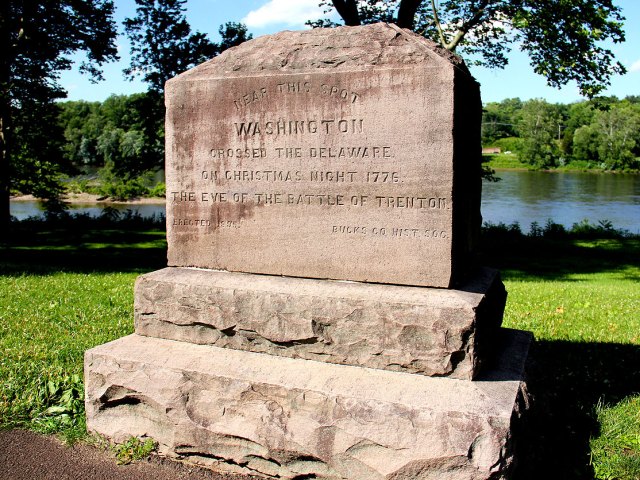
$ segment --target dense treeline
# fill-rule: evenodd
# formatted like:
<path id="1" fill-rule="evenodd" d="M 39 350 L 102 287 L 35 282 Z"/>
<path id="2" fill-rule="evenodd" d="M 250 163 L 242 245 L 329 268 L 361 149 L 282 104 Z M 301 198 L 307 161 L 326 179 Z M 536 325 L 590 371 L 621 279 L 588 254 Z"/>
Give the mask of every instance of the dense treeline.
<path id="1" fill-rule="evenodd" d="M 70 186 L 62 180 L 84 166 L 100 167 L 102 193 L 112 197 L 128 197 L 146 189 L 145 173 L 162 163 L 162 108 L 159 100 L 166 80 L 252 37 L 242 23 L 228 22 L 220 26 L 218 43 L 190 27 L 186 17 L 187 0 L 135 0 L 136 11 L 121 24 L 130 42 L 130 64 L 122 71 L 127 78 L 141 77 L 150 93 L 133 97 L 114 97 L 101 104 L 81 102 L 58 104 L 67 94 L 59 83 L 61 73 L 74 67 L 73 54 L 84 53 L 87 58 L 75 66 L 96 81 L 103 79 L 101 66 L 119 58 L 116 42 L 118 32 L 112 0 L 19 0 L 0 3 L 0 32 L 3 48 L 0 58 L 0 239 L 10 227 L 10 196 L 19 192 L 50 200 L 51 206 L 60 206 L 61 193 Z M 502 2 L 389 0 L 361 2 L 354 0 L 318 0 L 330 10 L 334 7 L 347 26 L 389 21 L 438 42 L 445 49 L 476 59 L 468 64 L 499 68 L 506 65 L 509 46 L 515 42 L 529 55 L 533 69 L 546 78 L 549 85 L 556 87 L 575 81 L 582 94 L 591 99 L 609 85 L 611 76 L 625 73 L 625 69 L 605 43 L 624 41 L 622 8 L 607 0 L 592 0 L 586 9 L 584 0 L 556 2 L 524 2 L 512 0 Z M 540 141 L 530 146 L 536 163 L 549 163 L 559 158 L 552 143 Z M 573 148 L 571 155 L 611 157 L 604 147 L 592 147 L 591 143 L 589 148 Z M 599 135 L 597 127 L 577 133 L 575 143 Z M 314 27 L 335 25 L 331 18 L 308 21 Z M 535 136 L 548 137 L 548 132 L 536 129 Z M 626 136 L 620 150 L 627 155 Z M 623 156 L 623 166 L 634 162 Z M 618 117 L 602 121 L 618 122 Z M 523 156 L 529 151 L 523 146 Z"/>
<path id="2" fill-rule="evenodd" d="M 41 0 L 37 2 L 19 0 L 0 3 L 0 32 L 3 48 L 0 58 L 0 225 L 0 238 L 4 238 L 11 228 L 10 199 L 13 194 L 31 194 L 45 200 L 49 211 L 65 208 L 62 194 L 66 191 L 86 191 L 117 199 L 163 193 L 163 185 L 153 186 L 152 173 L 162 165 L 164 153 L 163 129 L 164 109 L 162 98 L 164 85 L 167 80 L 253 37 L 242 23 L 228 22 L 219 26 L 220 41 L 214 42 L 204 33 L 192 30 L 186 19 L 186 0 L 135 0 L 135 15 L 124 20 L 123 26 L 130 43 L 130 65 L 122 71 L 126 78 L 141 77 L 148 87 L 148 93 L 126 96 L 113 96 L 101 103 L 81 102 L 56 103 L 67 95 L 59 82 L 61 72 L 73 68 L 72 54 L 84 52 L 88 58 L 77 66 L 95 81 L 103 79 L 101 68 L 104 63 L 118 60 L 116 41 L 118 30 L 114 17 L 114 6 L 111 0 Z M 100 171 L 99 178 L 74 177 L 90 168 Z"/>
<path id="3" fill-rule="evenodd" d="M 485 104 L 482 129 L 484 147 L 499 147 L 502 152 L 510 151 L 518 155 L 520 161 L 536 168 L 550 168 L 571 165 L 581 168 L 595 168 L 604 170 L 631 171 L 640 169 L 640 101 L 640 96 L 629 96 L 622 100 L 615 97 L 598 97 L 588 101 L 569 104 L 552 104 L 540 99 L 522 101 L 518 98 Z"/>
<path id="4" fill-rule="evenodd" d="M 536 168 L 551 168 L 569 164 L 581 168 L 624 171 L 640 169 L 640 95 L 620 100 L 614 97 L 603 97 L 571 104 L 552 104 L 540 99 L 522 101 L 518 98 L 485 104 L 482 129 L 484 147 L 499 147 L 502 152 L 514 152 L 520 161 Z M 57 103 L 58 112 L 47 127 L 49 142 L 53 136 L 58 135 L 57 144 L 62 146 L 64 167 L 67 173 L 87 171 L 99 172 L 94 192 L 116 198 L 127 198 L 153 193 L 161 193 L 161 189 L 152 190 L 150 180 L 151 174 L 162 168 L 164 159 L 164 110 L 161 93 L 150 91 L 131 95 L 114 95 L 102 102 L 70 101 Z M 90 191 L 91 182 L 86 182 L 74 187 Z"/>
<path id="5" fill-rule="evenodd" d="M 152 173 L 163 167 L 164 151 L 164 108 L 161 94 L 152 91 L 130 95 L 114 95 L 101 102 L 71 101 L 59 103 L 58 123 L 63 133 L 63 154 L 65 162 L 74 166 L 77 173 L 99 171 L 98 182 L 83 181 L 72 186 L 89 192 L 93 184 L 93 191 L 109 197 L 123 199 L 153 193 L 151 181 Z"/>

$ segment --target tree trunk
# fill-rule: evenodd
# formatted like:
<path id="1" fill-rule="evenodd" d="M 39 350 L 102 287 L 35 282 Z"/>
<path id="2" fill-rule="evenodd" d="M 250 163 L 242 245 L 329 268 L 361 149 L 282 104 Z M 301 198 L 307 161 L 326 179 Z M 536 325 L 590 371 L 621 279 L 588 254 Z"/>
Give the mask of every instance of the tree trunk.
<path id="1" fill-rule="evenodd" d="M 8 97 L 4 92 L 0 94 L 0 240 L 5 240 L 9 237 L 10 221 L 10 188 L 11 184 L 10 177 L 10 151 L 9 147 L 10 139 L 10 125 L 11 111 Z"/>
<path id="2" fill-rule="evenodd" d="M 361 25 L 361 23 L 357 7 L 357 0 L 331 0 L 338 13 L 343 19 L 346 25 L 351 26 L 356 26 Z"/>
<path id="3" fill-rule="evenodd" d="M 415 21 L 415 15 L 418 8 L 422 2 L 422 0 L 402 0 L 399 7 L 397 21 L 397 25 L 402 28 L 413 30 Z"/>

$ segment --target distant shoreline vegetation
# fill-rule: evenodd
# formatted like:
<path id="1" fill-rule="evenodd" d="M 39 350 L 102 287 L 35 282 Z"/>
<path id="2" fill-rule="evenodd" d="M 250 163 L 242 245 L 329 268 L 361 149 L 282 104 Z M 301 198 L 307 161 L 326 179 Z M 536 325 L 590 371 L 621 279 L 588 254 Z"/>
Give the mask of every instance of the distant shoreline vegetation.
<path id="1" fill-rule="evenodd" d="M 134 228 L 143 227 L 164 230 L 166 219 L 164 215 L 158 215 L 144 216 L 130 209 L 121 211 L 107 205 L 98 216 L 85 213 L 75 213 L 64 210 L 54 211 L 45 211 L 43 216 L 34 216 L 19 220 L 12 216 L 12 227 L 16 230 L 30 231 L 34 228 L 45 226 L 54 229 L 63 229 L 67 231 L 80 230 L 87 228 Z M 557 223 L 549 219 L 543 224 L 534 221 L 527 230 L 522 228 L 519 222 L 513 222 L 509 224 L 501 223 L 484 222 L 482 226 L 482 235 L 484 239 L 496 238 L 507 239 L 535 238 L 554 239 L 592 239 L 596 238 L 617 239 L 629 238 L 634 239 L 640 239 L 640 235 L 633 233 L 628 230 L 616 228 L 609 220 L 601 220 L 593 224 L 587 218 L 568 227 Z"/>
<path id="2" fill-rule="evenodd" d="M 568 104 L 551 104 L 542 99 L 524 101 L 514 98 L 486 104 L 483 109 L 482 132 L 483 159 L 489 169 L 524 169 L 569 171 L 640 172 L 640 96 L 629 96 L 621 100 L 616 97 L 598 97 L 590 100 Z"/>
<path id="3" fill-rule="evenodd" d="M 616 170 L 606 169 L 602 165 L 587 161 L 580 160 L 576 160 L 569 162 L 561 162 L 558 166 L 537 167 L 521 161 L 517 153 L 510 152 L 504 153 L 489 154 L 483 153 L 483 165 L 489 169 L 493 170 L 498 172 L 495 176 L 500 179 L 499 170 L 514 171 L 541 171 L 555 173 L 564 172 L 581 173 L 604 174 L 618 174 L 622 173 L 629 174 L 640 174 L 640 168 L 631 168 Z"/>
<path id="4" fill-rule="evenodd" d="M 31 193 L 40 198 L 56 200 L 66 193 L 94 193 L 115 200 L 128 200 L 139 197 L 164 196 L 164 183 L 156 175 L 164 163 L 164 121 L 161 97 L 148 92 L 129 95 L 114 95 L 101 102 L 71 101 L 55 103 L 55 127 L 48 133 L 47 142 L 56 144 L 60 153 L 59 161 L 49 163 L 50 168 L 28 175 L 13 184 L 12 194 Z M 517 98 L 484 104 L 482 130 L 482 144 L 485 150 L 484 177 L 491 178 L 491 169 L 515 168 L 520 169 L 571 171 L 640 172 L 640 95 L 625 98 L 605 97 L 569 104 L 552 104 L 540 99 L 523 101 Z M 82 174 L 87 171 L 98 172 L 90 176 Z"/>

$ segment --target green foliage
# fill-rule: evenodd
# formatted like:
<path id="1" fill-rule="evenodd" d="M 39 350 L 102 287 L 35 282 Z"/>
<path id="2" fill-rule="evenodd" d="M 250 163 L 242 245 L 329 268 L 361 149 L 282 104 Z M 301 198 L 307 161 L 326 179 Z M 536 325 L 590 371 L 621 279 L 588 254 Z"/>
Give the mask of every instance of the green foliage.
<path id="1" fill-rule="evenodd" d="M 205 34 L 198 32 L 193 34 L 184 14 L 186 0 L 136 0 L 136 16 L 124 20 L 125 30 L 131 42 L 131 66 L 123 71 L 130 79 L 140 75 L 153 91 L 162 92 L 166 81 L 194 65 L 214 56 L 216 49 L 215 45 L 207 39 Z"/>
<path id="2" fill-rule="evenodd" d="M 499 147 L 502 153 L 511 152 L 518 152 L 522 149 L 523 139 L 516 137 L 507 137 L 505 138 L 501 138 L 492 142 L 491 146 Z"/>
<path id="3" fill-rule="evenodd" d="M 163 121 L 164 109 L 161 96 L 154 92 L 129 95 L 112 95 L 102 103 L 66 102 L 60 104 L 62 111 L 58 121 L 64 129 L 66 159 L 79 167 L 90 165 L 102 166 L 109 163 L 113 172 L 121 177 L 127 174 L 135 176 L 147 170 L 160 167 L 164 157 L 164 146 Z"/>
<path id="4" fill-rule="evenodd" d="M 522 140 L 519 156 L 521 160 L 537 168 L 546 168 L 555 166 L 560 153 L 556 140 L 557 133 L 560 123 L 560 118 L 555 107 L 542 99 L 525 102 L 521 111 L 521 116 L 518 126 L 518 131 Z"/>
<path id="5" fill-rule="evenodd" d="M 106 125 L 100 113 L 101 103 L 97 102 L 75 101 L 59 102 L 60 113 L 57 121 L 64 131 L 65 142 L 64 147 L 64 157 L 77 166 L 100 164 L 97 149 L 97 139 Z"/>
<path id="6" fill-rule="evenodd" d="M 514 99 L 486 105 L 483 120 L 483 146 L 500 147 L 503 152 L 508 151 L 517 153 L 518 159 L 534 168 L 589 169 L 624 171 L 636 171 L 640 169 L 640 104 L 631 97 L 620 100 L 614 97 L 597 97 L 592 100 L 566 105 L 553 105 L 541 100 L 518 101 Z M 492 158 L 490 166 L 494 168 L 517 168 L 519 165 L 510 165 L 506 158 Z M 499 137 L 507 132 L 500 127 L 502 123 L 509 125 L 517 125 L 517 137 Z M 495 123 L 497 118 L 502 122 Z"/>
<path id="7" fill-rule="evenodd" d="M 87 178 L 75 177 L 65 182 L 65 188 L 67 193 L 78 194 L 83 193 L 98 194 L 99 192 L 96 182 Z"/>
<path id="8" fill-rule="evenodd" d="M 614 405 L 606 405 L 599 403 L 596 408 L 596 413 L 600 427 L 599 435 L 593 438 L 590 443 L 591 451 L 591 463 L 594 468 L 595 478 L 605 480 L 615 479 L 626 480 L 635 480 L 640 478 L 640 396 L 631 396 Z"/>
<path id="9" fill-rule="evenodd" d="M 63 160 L 62 151 L 63 140 L 62 129 L 57 126 L 58 106 L 53 103 L 34 103 L 21 107 L 19 116 L 14 119 L 13 139 L 15 143 L 12 153 L 10 176 L 13 180 L 13 188 L 25 194 L 32 194 L 37 197 L 45 199 L 57 199 L 63 191 L 61 181 L 64 175 L 73 172 L 71 164 Z"/>
<path id="10" fill-rule="evenodd" d="M 98 189 L 99 193 L 104 196 L 119 201 L 131 200 L 131 199 L 149 196 L 153 183 L 153 172 L 147 172 L 138 176 L 131 176 L 127 173 L 122 176 L 115 175 L 110 162 L 99 172 L 100 181 Z"/>
<path id="11" fill-rule="evenodd" d="M 141 177 L 127 178 L 121 178 L 113 177 L 112 181 L 106 181 L 101 184 L 99 191 L 102 195 L 116 201 L 127 201 L 145 196 L 148 191 L 148 188 Z"/>
<path id="12" fill-rule="evenodd" d="M 612 51 L 605 46 L 607 41 L 615 43 L 624 41 L 623 20 L 620 8 L 608 0 L 574 0 L 552 1 L 518 0 L 496 1 L 456 0 L 425 1 L 417 0 L 320 0 L 319 4 L 328 12 L 334 8 L 348 26 L 380 22 L 393 22 L 404 28 L 411 29 L 470 60 L 470 64 L 501 68 L 507 63 L 507 56 L 512 44 L 517 43 L 520 49 L 529 55 L 534 71 L 546 77 L 549 85 L 557 87 L 575 80 L 584 96 L 593 97 L 609 84 L 611 76 L 625 72 L 623 65 L 616 61 Z M 330 26 L 334 23 L 327 19 L 306 22 L 313 27 Z"/>
<path id="13" fill-rule="evenodd" d="M 595 112 L 594 101 L 590 101 L 588 102 L 577 102 L 569 105 L 565 117 L 563 134 L 561 142 L 561 149 L 563 154 L 571 156 L 573 152 L 574 135 L 576 130 L 582 126 L 590 124 L 593 118 Z"/>
<path id="14" fill-rule="evenodd" d="M 244 24 L 236 22 L 228 22 L 220 26 L 218 31 L 222 41 L 217 46 L 217 55 L 230 48 L 239 45 L 244 42 L 253 38 L 252 34 L 248 33 L 247 28 Z"/>
<path id="15" fill-rule="evenodd" d="M 117 33 L 113 18 L 114 4 L 108 0 L 94 0 L 87 2 L 64 0 L 44 0 L 37 2 L 20 0 L 0 3 L 0 41 L 3 51 L 0 61 L 0 166 L 0 217 L 6 224 L 9 220 L 9 191 L 17 186 L 22 190 L 44 198 L 56 197 L 60 193 L 59 180 L 64 167 L 60 166 L 59 138 L 52 117 L 53 101 L 66 95 L 57 82 L 61 72 L 73 66 L 72 53 L 86 52 L 89 61 L 81 63 L 80 70 L 87 72 L 94 78 L 101 78 L 99 66 L 117 58 L 115 40 Z"/>
<path id="16" fill-rule="evenodd" d="M 517 135 L 516 124 L 518 120 L 518 115 L 522 107 L 522 101 L 518 98 L 506 99 L 499 103 L 495 102 L 489 103 L 484 106 L 482 122 L 482 142 L 484 146 L 492 145 L 496 145 L 496 141 L 506 138 L 512 138 Z M 510 148 L 509 150 L 515 150 Z"/>
<path id="17" fill-rule="evenodd" d="M 640 105 L 624 101 L 613 105 L 606 109 L 595 111 L 590 123 L 577 128 L 574 133 L 573 146 L 574 158 L 581 160 L 593 160 L 601 164 L 603 169 L 614 170 L 634 169 L 640 167 L 636 159 L 640 151 Z"/>
<path id="18" fill-rule="evenodd" d="M 137 460 L 141 460 L 147 458 L 157 447 L 157 442 L 150 438 L 145 439 L 144 441 L 133 436 L 122 444 L 118 444 L 112 447 L 119 465 L 125 465 Z"/>
<path id="19" fill-rule="evenodd" d="M 184 14 L 186 0 L 136 0 L 136 16 L 124 20 L 125 30 L 131 42 L 131 66 L 123 71 L 130 79 L 140 75 L 152 91 L 163 92 L 165 81 L 217 55 L 225 49 L 243 42 L 251 38 L 243 24 L 230 22 L 220 27 L 219 32 L 223 39 L 221 44 L 215 44 L 208 39 L 204 33 L 192 32 Z"/>
<path id="20" fill-rule="evenodd" d="M 151 188 L 148 192 L 148 196 L 153 197 L 166 197 L 166 185 L 164 182 L 160 182 Z"/>
<path id="21" fill-rule="evenodd" d="M 616 239 L 631 238 L 635 237 L 629 231 L 615 228 L 609 220 L 600 220 L 595 224 L 591 223 L 588 219 L 584 219 L 580 222 L 574 223 L 569 229 L 548 219 L 542 227 L 538 222 L 531 222 L 528 234 L 524 234 L 519 223 L 515 222 L 511 224 L 485 222 L 482 227 L 485 237 L 509 237 L 515 240 L 521 240 L 526 237 L 533 238 L 562 239 L 566 240 L 589 239 Z"/>
<path id="22" fill-rule="evenodd" d="M 50 378 L 46 380 L 42 380 L 37 391 L 38 399 L 44 409 L 31 420 L 31 424 L 35 430 L 45 434 L 56 433 L 61 433 L 68 443 L 73 443 L 86 435 L 86 424 L 84 404 L 84 384 L 81 376 L 76 374 Z M 33 414 L 38 413 L 34 410 Z"/>

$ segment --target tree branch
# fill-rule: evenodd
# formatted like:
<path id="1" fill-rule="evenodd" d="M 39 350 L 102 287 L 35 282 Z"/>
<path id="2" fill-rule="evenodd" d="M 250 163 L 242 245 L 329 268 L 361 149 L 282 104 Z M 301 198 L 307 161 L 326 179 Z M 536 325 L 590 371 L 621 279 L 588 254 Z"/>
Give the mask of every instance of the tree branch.
<path id="1" fill-rule="evenodd" d="M 444 35 L 435 3 L 435 0 L 431 0 L 431 4 L 434 22 L 437 30 L 441 45 L 442 46 L 448 49 L 448 44 L 444 36 Z"/>
<path id="2" fill-rule="evenodd" d="M 331 0 L 338 13 L 343 19 L 345 21 L 345 25 L 352 26 L 356 26 L 361 25 L 361 23 L 357 7 L 357 0 Z"/>
<path id="3" fill-rule="evenodd" d="M 397 21 L 397 25 L 402 28 L 405 28 L 413 30 L 414 26 L 415 19 L 415 15 L 418 8 L 422 2 L 422 0 L 402 0 L 398 12 Z"/>
<path id="4" fill-rule="evenodd" d="M 479 6 L 475 13 L 468 21 L 464 22 L 458 30 L 453 38 L 445 47 L 446 48 L 451 51 L 455 51 L 456 48 L 463 39 L 466 34 L 474 27 L 480 23 L 487 7 L 491 0 L 482 0 L 479 4 Z"/>

